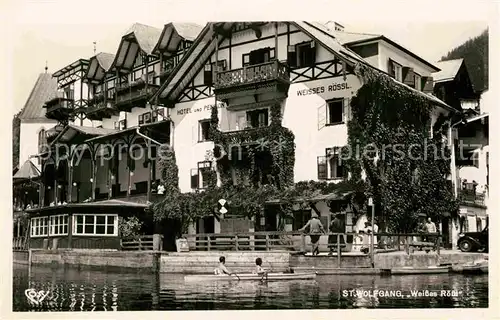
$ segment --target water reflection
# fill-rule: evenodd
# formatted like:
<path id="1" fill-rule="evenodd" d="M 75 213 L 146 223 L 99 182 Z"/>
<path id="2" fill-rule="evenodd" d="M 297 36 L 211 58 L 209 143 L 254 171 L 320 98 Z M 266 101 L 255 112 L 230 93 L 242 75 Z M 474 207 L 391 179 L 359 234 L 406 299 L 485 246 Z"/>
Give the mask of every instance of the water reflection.
<path id="1" fill-rule="evenodd" d="M 33 267 L 29 276 L 26 268 L 19 267 L 14 270 L 14 311 L 98 311 L 194 309 L 199 310 L 224 309 L 288 309 L 292 308 L 319 309 L 332 308 L 430 308 L 451 307 L 474 308 L 488 306 L 488 276 L 467 276 L 447 274 L 381 277 L 373 276 L 318 276 L 316 280 L 277 282 L 262 283 L 241 281 L 227 282 L 184 282 L 183 275 L 122 273 L 97 271 L 81 271 L 69 268 L 57 269 Z M 456 295 L 414 297 L 409 294 L 413 290 L 462 292 Z M 345 292 L 362 290 L 366 292 L 400 290 L 402 295 L 394 297 L 379 295 L 350 295 Z M 25 296 L 26 289 L 48 292 L 47 296 L 38 303 L 34 303 Z"/>

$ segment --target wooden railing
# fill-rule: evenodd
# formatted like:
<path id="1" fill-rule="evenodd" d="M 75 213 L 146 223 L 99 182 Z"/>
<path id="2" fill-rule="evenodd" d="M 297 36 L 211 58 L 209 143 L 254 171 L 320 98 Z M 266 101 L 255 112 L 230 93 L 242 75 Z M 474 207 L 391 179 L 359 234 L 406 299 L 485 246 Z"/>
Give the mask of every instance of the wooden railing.
<path id="1" fill-rule="evenodd" d="M 121 250 L 128 251 L 152 251 L 154 250 L 153 241 L 153 236 L 151 235 L 146 235 L 144 236 L 140 236 L 139 238 L 135 239 L 121 239 L 120 242 Z"/>
<path id="2" fill-rule="evenodd" d="M 52 99 L 48 104 L 47 102 L 47 113 L 50 113 L 58 109 L 73 109 L 74 107 L 74 100 L 72 99 L 58 98 L 54 98 L 56 99 Z"/>
<path id="3" fill-rule="evenodd" d="M 184 234 L 183 237 L 187 239 L 190 250 L 199 250 L 208 251 L 212 250 L 229 251 L 255 251 L 259 250 L 272 251 L 287 251 L 304 252 L 311 251 L 311 245 L 306 245 L 307 239 L 309 235 L 298 231 L 283 232 L 277 231 L 266 232 L 222 233 Z M 431 234 L 409 233 L 405 234 L 389 233 L 375 233 L 374 249 L 381 251 L 404 251 L 408 254 L 412 254 L 416 250 L 422 249 L 427 251 L 435 250 L 439 255 L 442 235 L 435 233 Z M 320 235 L 319 248 L 321 252 L 330 251 L 340 251 L 342 247 L 351 246 L 353 250 L 365 248 L 370 250 L 371 236 L 361 233 L 324 233 Z M 336 240 L 330 243 L 325 243 L 324 237 L 329 238 L 331 237 Z M 333 247 L 336 250 L 329 250 Z"/>
<path id="4" fill-rule="evenodd" d="M 215 89 L 220 89 L 235 86 L 255 83 L 273 80 L 281 80 L 288 82 L 290 78 L 288 67 L 276 60 L 265 63 L 227 71 L 217 72 L 216 79 L 214 86 Z"/>
<path id="5" fill-rule="evenodd" d="M 461 202 L 465 204 L 470 203 L 475 204 L 484 205 L 485 197 L 485 193 L 480 193 L 475 191 L 475 190 L 466 189 L 462 189 L 458 191 L 458 198 Z"/>
<path id="6" fill-rule="evenodd" d="M 13 239 L 13 250 L 28 250 L 29 248 L 29 237 L 18 237 Z"/>
<path id="7" fill-rule="evenodd" d="M 129 88 L 131 90 L 123 90 L 119 92 L 117 90 L 116 97 L 116 103 L 117 105 L 129 103 L 133 100 L 146 99 L 155 93 L 155 92 L 159 87 L 158 85 L 148 84 L 148 87 L 144 86 L 140 87 L 138 86 Z"/>

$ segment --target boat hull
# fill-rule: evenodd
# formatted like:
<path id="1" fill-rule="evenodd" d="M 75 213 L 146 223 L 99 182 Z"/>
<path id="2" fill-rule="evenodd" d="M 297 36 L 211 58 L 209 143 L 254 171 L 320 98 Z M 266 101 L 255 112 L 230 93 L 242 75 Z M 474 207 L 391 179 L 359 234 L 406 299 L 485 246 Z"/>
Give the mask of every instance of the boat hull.
<path id="1" fill-rule="evenodd" d="M 252 274 L 223 275 L 188 275 L 184 276 L 184 281 L 259 281 L 263 280 L 268 281 L 277 281 L 300 280 L 306 280 L 315 279 L 316 275 L 315 273 L 269 273 L 266 278 L 260 275 Z"/>
<path id="2" fill-rule="evenodd" d="M 450 267 L 446 266 L 442 267 L 438 267 L 416 268 L 397 268 L 391 269 L 391 275 L 398 275 L 417 274 L 430 274 L 443 273 L 447 273 L 450 271 Z"/>

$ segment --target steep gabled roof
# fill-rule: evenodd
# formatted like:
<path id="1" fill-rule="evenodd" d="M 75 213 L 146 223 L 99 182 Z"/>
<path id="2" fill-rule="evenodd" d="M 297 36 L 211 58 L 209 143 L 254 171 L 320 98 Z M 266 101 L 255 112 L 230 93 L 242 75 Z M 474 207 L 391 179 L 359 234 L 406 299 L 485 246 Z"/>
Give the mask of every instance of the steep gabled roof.
<path id="1" fill-rule="evenodd" d="M 110 69 L 117 67 L 124 67 L 128 69 L 132 67 L 134 62 L 132 58 L 135 58 L 138 51 L 141 51 L 147 55 L 151 55 L 155 46 L 156 46 L 162 30 L 155 27 L 150 26 L 138 23 L 134 23 L 128 30 L 121 40 L 116 54 Z"/>
<path id="2" fill-rule="evenodd" d="M 208 23 L 203 29 L 196 40 L 166 80 L 153 96 L 150 100 L 153 102 L 159 95 L 163 99 L 175 100 L 189 82 L 190 83 L 197 72 L 205 62 L 209 55 L 213 53 L 215 49 L 215 40 L 211 32 L 213 23 Z M 357 63 L 361 63 L 379 72 L 385 73 L 377 68 L 373 67 L 360 56 L 348 48 L 342 46 L 338 40 L 330 33 L 326 30 L 312 23 L 301 21 L 295 21 L 290 23 L 319 43 L 326 49 L 341 60 L 352 66 Z M 395 84 L 406 88 L 448 110 L 456 112 L 456 110 L 439 99 L 432 95 L 419 91 L 396 80 L 391 78 Z M 232 26 L 231 22 L 218 23 L 224 27 L 227 25 Z"/>
<path id="3" fill-rule="evenodd" d="M 49 73 L 43 73 L 39 75 L 37 80 L 19 116 L 20 120 L 33 120 L 37 119 L 49 122 L 53 121 L 45 117 L 46 110 L 43 107 L 46 101 L 56 97 L 57 89 L 57 80 Z"/>
<path id="4" fill-rule="evenodd" d="M 101 52 L 95 56 L 100 66 L 106 71 L 108 71 L 110 68 L 113 62 L 115 55 L 110 53 Z"/>
<path id="5" fill-rule="evenodd" d="M 170 23 L 165 25 L 160 36 L 158 41 L 153 50 L 153 53 L 164 52 L 172 52 L 177 49 L 180 41 L 183 40 L 194 41 L 200 33 L 203 28 L 202 26 L 192 23 Z"/>
<path id="6" fill-rule="evenodd" d="M 461 57 L 460 59 L 449 60 L 445 61 L 441 61 L 435 64 L 442 70 L 433 74 L 434 81 L 435 83 L 439 82 L 443 82 L 450 81 L 454 80 L 464 61 Z"/>
<path id="7" fill-rule="evenodd" d="M 135 37 L 142 51 L 147 54 L 151 54 L 158 40 L 162 30 L 158 28 L 151 26 L 139 23 L 134 23 L 131 27 L 126 34 L 134 34 Z"/>
<path id="8" fill-rule="evenodd" d="M 93 80 L 102 80 L 105 76 L 106 72 L 110 69 L 116 55 L 102 52 L 94 56 L 89 59 L 89 65 L 85 75 L 85 78 Z"/>

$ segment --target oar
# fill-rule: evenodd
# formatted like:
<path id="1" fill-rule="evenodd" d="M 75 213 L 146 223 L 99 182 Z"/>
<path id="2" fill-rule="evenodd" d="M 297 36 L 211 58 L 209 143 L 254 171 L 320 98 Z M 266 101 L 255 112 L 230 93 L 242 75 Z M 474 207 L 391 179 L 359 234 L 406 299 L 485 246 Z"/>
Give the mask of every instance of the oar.
<path id="1" fill-rule="evenodd" d="M 233 275 L 237 277 L 239 281 L 241 280 L 237 274 L 235 273 L 230 274 Z"/>

